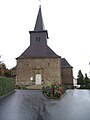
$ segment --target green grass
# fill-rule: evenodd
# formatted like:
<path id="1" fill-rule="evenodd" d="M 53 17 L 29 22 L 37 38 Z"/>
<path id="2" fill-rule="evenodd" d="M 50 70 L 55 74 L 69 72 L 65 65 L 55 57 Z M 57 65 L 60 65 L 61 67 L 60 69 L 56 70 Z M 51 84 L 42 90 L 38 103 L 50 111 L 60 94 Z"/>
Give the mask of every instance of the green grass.
<path id="1" fill-rule="evenodd" d="M 13 89 L 14 91 L 15 85 L 15 80 L 14 80 L 10 78 L 0 78 L 0 96 L 2 96 L 12 91 Z"/>

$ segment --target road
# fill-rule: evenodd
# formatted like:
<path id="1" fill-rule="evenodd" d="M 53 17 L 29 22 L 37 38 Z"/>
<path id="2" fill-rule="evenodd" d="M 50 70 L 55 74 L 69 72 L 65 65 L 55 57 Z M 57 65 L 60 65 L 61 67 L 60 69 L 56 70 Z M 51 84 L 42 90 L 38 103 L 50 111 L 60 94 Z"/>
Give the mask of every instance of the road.
<path id="1" fill-rule="evenodd" d="M 65 95 L 60 99 L 56 100 L 49 100 L 45 98 L 40 90 L 15 90 L 17 91 L 13 93 L 7 97 L 4 98 L 0 100 L 0 120 L 90 120 L 90 90 L 67 90 Z"/>

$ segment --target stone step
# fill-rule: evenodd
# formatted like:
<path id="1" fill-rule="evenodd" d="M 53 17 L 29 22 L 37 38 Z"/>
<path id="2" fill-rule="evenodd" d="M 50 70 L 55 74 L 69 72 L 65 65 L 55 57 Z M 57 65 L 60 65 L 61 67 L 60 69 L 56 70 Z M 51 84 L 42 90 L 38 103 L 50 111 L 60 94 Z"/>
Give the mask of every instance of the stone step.
<path id="1" fill-rule="evenodd" d="M 39 90 L 42 89 L 43 85 L 29 85 L 31 86 L 26 86 L 27 89 L 35 90 Z"/>

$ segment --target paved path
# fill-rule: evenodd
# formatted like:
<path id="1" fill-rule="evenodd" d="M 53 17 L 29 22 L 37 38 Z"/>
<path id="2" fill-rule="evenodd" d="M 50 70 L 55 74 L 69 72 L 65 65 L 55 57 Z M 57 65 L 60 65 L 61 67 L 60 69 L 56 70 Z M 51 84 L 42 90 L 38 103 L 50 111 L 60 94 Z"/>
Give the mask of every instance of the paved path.
<path id="1" fill-rule="evenodd" d="M 58 101 L 55 106 L 52 106 L 48 108 L 49 116 L 48 115 L 48 120 L 90 120 L 90 90 L 70 90 L 68 91 L 67 92 L 67 93 L 61 101 Z"/>
<path id="2" fill-rule="evenodd" d="M 68 90 L 64 97 L 60 100 L 48 100 L 43 96 L 41 91 L 39 90 L 35 91 L 37 90 L 16 90 L 16 92 L 1 100 L 0 101 L 0 120 L 90 120 L 90 90 Z"/>

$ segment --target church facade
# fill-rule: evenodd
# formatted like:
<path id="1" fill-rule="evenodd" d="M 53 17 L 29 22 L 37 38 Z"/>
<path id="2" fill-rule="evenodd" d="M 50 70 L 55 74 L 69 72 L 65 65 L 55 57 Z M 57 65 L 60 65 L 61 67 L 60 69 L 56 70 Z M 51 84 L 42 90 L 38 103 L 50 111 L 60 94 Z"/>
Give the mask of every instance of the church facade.
<path id="1" fill-rule="evenodd" d="M 33 31 L 29 31 L 30 35 L 30 45 L 17 59 L 16 57 L 17 62 L 16 73 L 17 78 L 16 80 L 16 84 L 25 84 L 23 85 L 33 84 L 40 85 L 46 82 L 58 81 L 58 82 L 63 84 L 66 85 L 73 86 L 73 72 L 72 67 L 67 61 L 65 58 L 62 58 L 53 51 L 47 44 L 48 35 L 48 31 L 44 29 L 43 19 L 42 16 L 41 8 L 40 6 L 38 13 L 35 26 Z"/>

